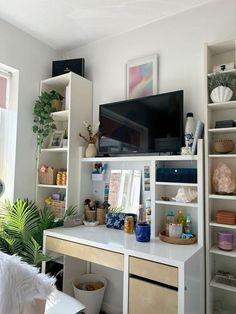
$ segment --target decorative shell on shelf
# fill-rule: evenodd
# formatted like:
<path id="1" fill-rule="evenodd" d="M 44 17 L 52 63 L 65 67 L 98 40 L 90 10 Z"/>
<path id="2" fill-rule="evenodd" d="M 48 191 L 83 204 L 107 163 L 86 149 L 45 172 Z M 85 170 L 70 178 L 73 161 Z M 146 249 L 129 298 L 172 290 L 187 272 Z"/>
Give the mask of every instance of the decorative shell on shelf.
<path id="1" fill-rule="evenodd" d="M 177 195 L 175 197 L 171 198 L 177 202 L 181 202 L 186 203 L 193 201 L 197 196 L 197 191 L 189 187 L 180 187 L 177 192 Z"/>
<path id="2" fill-rule="evenodd" d="M 233 96 L 233 92 L 229 87 L 223 86 L 219 86 L 215 88 L 214 88 L 211 93 L 210 96 L 211 100 L 215 103 L 220 102 L 225 102 L 229 101 L 232 97 Z"/>

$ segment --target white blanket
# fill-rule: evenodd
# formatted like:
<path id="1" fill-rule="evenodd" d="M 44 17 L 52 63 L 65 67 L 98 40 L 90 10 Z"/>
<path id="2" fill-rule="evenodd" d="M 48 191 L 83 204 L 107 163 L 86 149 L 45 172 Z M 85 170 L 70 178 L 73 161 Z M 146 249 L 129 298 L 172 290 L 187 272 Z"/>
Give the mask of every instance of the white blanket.
<path id="1" fill-rule="evenodd" d="M 21 261 L 20 257 L 16 256 L 10 256 L 1 252 L 0 253 L 0 314 L 21 314 L 24 304 L 30 302 L 35 299 L 39 299 L 46 300 L 51 293 L 54 288 L 55 279 L 41 273 L 39 273 L 38 269 L 28 264 Z"/>

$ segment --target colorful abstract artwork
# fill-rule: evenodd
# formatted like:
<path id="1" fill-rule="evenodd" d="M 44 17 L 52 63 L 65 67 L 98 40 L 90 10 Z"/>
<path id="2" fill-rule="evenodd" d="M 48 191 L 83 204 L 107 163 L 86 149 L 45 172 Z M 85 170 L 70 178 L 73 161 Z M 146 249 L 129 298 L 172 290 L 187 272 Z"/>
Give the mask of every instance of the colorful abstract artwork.
<path id="1" fill-rule="evenodd" d="M 148 96 L 152 95 L 157 93 L 157 76 L 158 72 L 157 63 L 157 55 L 128 62 L 127 65 L 127 98 L 129 99 Z"/>

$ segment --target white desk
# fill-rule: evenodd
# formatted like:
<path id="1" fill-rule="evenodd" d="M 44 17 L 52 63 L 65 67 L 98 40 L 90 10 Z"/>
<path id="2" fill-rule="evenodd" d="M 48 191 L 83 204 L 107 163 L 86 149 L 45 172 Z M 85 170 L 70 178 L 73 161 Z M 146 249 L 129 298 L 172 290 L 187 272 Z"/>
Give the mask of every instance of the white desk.
<path id="1" fill-rule="evenodd" d="M 141 243 L 136 241 L 134 235 L 129 235 L 119 230 L 109 229 L 104 226 L 90 227 L 81 226 L 72 228 L 65 228 L 61 227 L 44 231 L 44 252 L 50 251 L 87 261 L 95 263 L 123 271 L 123 314 L 128 313 L 129 279 L 129 274 L 134 274 L 143 277 L 148 277 L 149 270 L 152 271 L 152 277 L 155 279 L 154 273 L 160 278 L 156 280 L 169 285 L 171 279 L 166 277 L 173 277 L 173 271 L 176 270 L 176 278 L 171 285 L 175 286 L 175 281 L 178 292 L 178 314 L 188 314 L 193 313 L 200 314 L 204 314 L 204 254 L 203 247 L 197 244 L 189 245 L 174 245 L 162 242 L 157 238 L 153 239 L 148 243 Z M 83 266 L 79 269 L 77 265 L 75 269 L 70 265 L 67 279 L 67 272 L 64 273 L 64 291 L 70 293 L 71 280 L 79 271 L 83 272 L 87 269 Z M 139 263 L 139 261 L 144 262 L 144 267 L 136 267 Z M 166 267 L 167 272 L 163 271 L 157 267 Z M 142 274 L 142 269 L 147 270 L 146 275 Z M 146 264 L 150 261 L 155 263 Z M 67 260 L 65 258 L 65 265 Z M 148 261 L 139 260 L 143 259 Z M 136 266 L 133 264 L 138 263 Z"/>

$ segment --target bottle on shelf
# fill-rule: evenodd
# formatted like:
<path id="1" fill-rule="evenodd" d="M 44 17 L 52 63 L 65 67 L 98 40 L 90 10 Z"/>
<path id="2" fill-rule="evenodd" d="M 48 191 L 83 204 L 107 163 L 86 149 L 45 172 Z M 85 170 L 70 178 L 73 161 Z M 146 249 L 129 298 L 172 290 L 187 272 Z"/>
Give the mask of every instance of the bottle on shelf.
<path id="1" fill-rule="evenodd" d="M 167 236 L 169 236 L 169 224 L 174 223 L 175 223 L 175 218 L 174 214 L 172 210 L 169 210 L 166 217 L 166 226 L 165 231 Z"/>
<path id="2" fill-rule="evenodd" d="M 143 207 L 143 205 L 139 205 L 138 218 L 138 223 L 144 223 L 146 222 L 145 211 Z"/>
<path id="3" fill-rule="evenodd" d="M 191 216 L 192 215 L 188 214 L 187 213 L 185 222 L 184 227 L 184 233 L 188 234 L 192 234 L 192 223 Z"/>
<path id="4" fill-rule="evenodd" d="M 185 138 L 185 146 L 191 150 L 191 148 L 193 144 L 194 139 L 194 135 L 196 127 L 193 115 L 193 113 L 189 112 L 191 113 L 187 113 L 187 116 L 185 126 L 185 130 L 184 134 Z"/>
<path id="5" fill-rule="evenodd" d="M 149 198 L 147 198 L 145 204 L 145 209 L 146 219 L 146 223 L 151 224 L 151 199 Z"/>
<path id="6" fill-rule="evenodd" d="M 183 210 L 178 210 L 178 212 L 176 220 L 178 224 L 182 224 L 183 227 L 185 224 L 185 219 L 184 215 Z"/>

